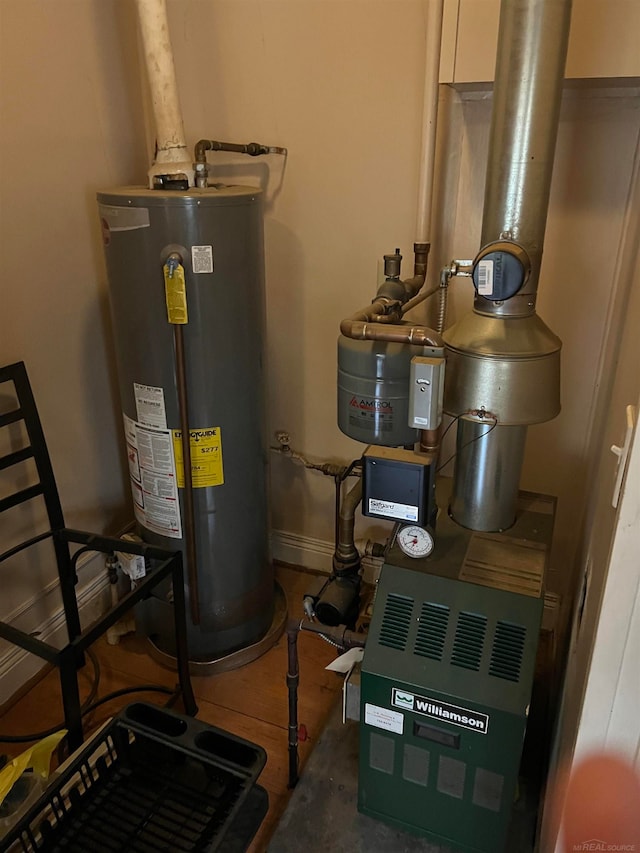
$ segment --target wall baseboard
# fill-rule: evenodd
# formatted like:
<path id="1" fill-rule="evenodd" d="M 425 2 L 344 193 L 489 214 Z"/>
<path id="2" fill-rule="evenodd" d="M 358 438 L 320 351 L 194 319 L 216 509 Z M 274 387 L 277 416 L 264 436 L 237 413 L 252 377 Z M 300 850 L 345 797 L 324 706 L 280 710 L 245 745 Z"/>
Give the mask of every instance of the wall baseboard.
<path id="1" fill-rule="evenodd" d="M 331 574 L 334 549 L 333 543 L 280 530 L 273 530 L 271 534 L 272 556 L 275 561 L 295 566 L 300 566 L 310 570 L 327 574 Z"/>
<path id="2" fill-rule="evenodd" d="M 328 575 L 332 573 L 332 561 L 334 550 L 334 543 L 284 531 L 273 530 L 271 534 L 272 555 L 274 560 L 278 562 L 301 567 L 316 572 Z M 366 583 L 376 584 L 383 561 L 381 558 L 363 556 L 362 561 L 362 577 Z"/>
<path id="3" fill-rule="evenodd" d="M 80 581 L 77 591 L 77 599 L 82 625 L 90 624 L 110 607 L 109 585 L 106 571 L 100 571 L 100 554 L 90 554 L 84 561 L 80 560 L 78 566 Z M 22 687 L 47 666 L 46 662 L 18 647 L 9 645 L 7 650 L 0 658 L 0 708 L 9 702 Z M 58 648 L 62 647 L 66 640 L 66 627 L 63 608 L 60 604 L 54 611 L 31 630 L 38 638 Z M 52 592 L 49 585 L 39 595 L 34 596 L 19 609 L 20 623 L 29 623 L 29 615 L 31 611 L 36 612 L 42 605 L 42 601 Z M 15 619 L 7 618 L 7 622 L 14 623 Z M 83 583 L 83 577 L 89 578 Z M 21 630 L 30 630 L 21 626 Z"/>
<path id="4" fill-rule="evenodd" d="M 327 575 L 331 574 L 334 543 L 279 530 L 274 530 L 271 534 L 273 560 Z M 100 571 L 98 565 L 101 555 L 93 554 L 79 564 L 78 570 L 81 581 L 77 594 L 82 625 L 91 623 L 109 608 L 108 579 L 105 571 Z M 0 658 L 0 707 L 8 703 L 23 686 L 37 675 L 46 665 L 41 659 L 15 646 L 11 646 Z M 62 646 L 65 640 L 65 624 L 63 608 L 59 607 L 32 629 L 40 639 L 58 647 Z M 37 595 L 32 597 L 6 619 L 12 624 L 17 618 L 20 623 L 29 623 L 29 613 L 42 606 L 42 602 L 55 586 L 55 581 Z M 378 573 L 380 561 L 363 558 L 364 579 L 372 583 Z M 83 576 L 89 578 L 83 583 Z"/>

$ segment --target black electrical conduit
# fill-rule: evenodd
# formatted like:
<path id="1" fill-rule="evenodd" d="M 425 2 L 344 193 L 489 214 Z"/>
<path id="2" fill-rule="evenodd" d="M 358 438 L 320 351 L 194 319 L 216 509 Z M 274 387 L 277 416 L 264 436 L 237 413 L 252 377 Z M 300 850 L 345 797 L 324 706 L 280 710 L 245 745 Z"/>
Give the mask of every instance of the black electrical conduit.
<path id="1" fill-rule="evenodd" d="M 289 780 L 288 785 L 290 789 L 294 788 L 298 780 L 299 759 L 298 752 L 298 712 L 297 708 L 299 677 L 299 662 L 297 644 L 298 635 L 301 630 L 305 630 L 321 636 L 341 649 L 347 649 L 355 647 L 364 647 L 367 639 L 362 635 L 350 630 L 344 625 L 333 627 L 305 621 L 290 620 L 287 627 L 288 670 L 286 680 L 288 691 L 288 748 Z"/>

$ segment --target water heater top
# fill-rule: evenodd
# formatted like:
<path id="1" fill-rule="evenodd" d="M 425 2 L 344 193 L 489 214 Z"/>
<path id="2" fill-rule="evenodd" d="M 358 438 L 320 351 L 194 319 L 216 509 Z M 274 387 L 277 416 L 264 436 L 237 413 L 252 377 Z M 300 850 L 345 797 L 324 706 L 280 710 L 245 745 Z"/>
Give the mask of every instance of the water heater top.
<path id="1" fill-rule="evenodd" d="M 127 205 L 134 207 L 142 206 L 147 207 L 157 206 L 162 207 L 170 206 L 201 205 L 213 206 L 245 204 L 258 201 L 263 192 L 260 188 L 240 185 L 216 185 L 205 188 L 192 188 L 183 191 L 177 190 L 155 190 L 142 186 L 119 187 L 97 192 L 97 198 L 100 203 L 120 206 Z"/>

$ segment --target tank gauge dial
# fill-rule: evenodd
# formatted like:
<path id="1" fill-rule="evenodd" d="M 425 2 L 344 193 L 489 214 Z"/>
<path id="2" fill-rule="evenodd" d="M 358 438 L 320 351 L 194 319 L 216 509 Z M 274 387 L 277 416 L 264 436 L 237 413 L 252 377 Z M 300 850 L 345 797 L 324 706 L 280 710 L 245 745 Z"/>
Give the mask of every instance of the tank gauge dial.
<path id="1" fill-rule="evenodd" d="M 408 525 L 401 528 L 398 532 L 397 537 L 397 541 L 402 551 L 408 556 L 414 558 L 421 558 L 429 556 L 432 552 L 434 547 L 434 540 L 432 535 L 425 529 L 418 525 Z"/>

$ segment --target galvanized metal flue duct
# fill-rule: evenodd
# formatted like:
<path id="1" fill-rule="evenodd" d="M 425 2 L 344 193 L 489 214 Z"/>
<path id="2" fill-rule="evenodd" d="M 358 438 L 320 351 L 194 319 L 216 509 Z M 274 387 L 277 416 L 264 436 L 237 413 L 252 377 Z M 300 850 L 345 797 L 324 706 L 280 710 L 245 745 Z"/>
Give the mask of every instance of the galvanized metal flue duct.
<path id="1" fill-rule="evenodd" d="M 528 279 L 518 294 L 502 303 L 489 300 L 476 293 L 475 310 L 500 316 L 524 316 L 534 313 L 547 217 L 571 16 L 571 0 L 503 0 L 501 7 L 500 30 L 497 58 L 481 238 L 482 247 L 499 240 L 513 241 L 526 252 L 530 265 Z"/>
<path id="2" fill-rule="evenodd" d="M 447 355 L 446 413 L 460 418 L 451 512 L 462 526 L 480 530 L 508 529 L 515 519 L 516 503 L 527 425 L 551 420 L 560 411 L 560 341 L 535 313 L 535 306 L 556 141 L 571 14 L 571 0 L 502 0 L 482 233 L 483 247 L 474 262 L 473 274 L 476 291 L 473 311 L 444 333 Z M 486 282 L 496 263 L 513 265 L 515 276 L 505 276 L 497 288 Z"/>

